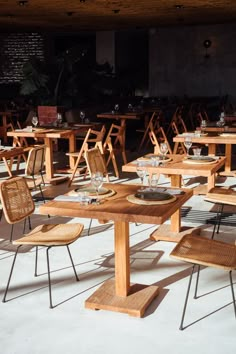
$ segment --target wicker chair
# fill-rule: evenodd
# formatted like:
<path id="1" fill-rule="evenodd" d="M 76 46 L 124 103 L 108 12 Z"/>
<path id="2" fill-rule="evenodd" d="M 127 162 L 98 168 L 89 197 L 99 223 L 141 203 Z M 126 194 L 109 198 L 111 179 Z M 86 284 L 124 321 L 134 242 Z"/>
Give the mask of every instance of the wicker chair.
<path id="1" fill-rule="evenodd" d="M 205 201 L 217 204 L 218 206 L 217 214 L 212 233 L 212 239 L 214 238 L 215 234 L 215 233 L 219 233 L 220 226 L 224 208 L 227 205 L 236 206 L 236 192 L 231 188 L 227 188 L 215 187 L 209 191 L 204 199 Z"/>
<path id="2" fill-rule="evenodd" d="M 76 224 L 49 224 L 39 225 L 27 234 L 25 234 L 20 238 L 13 241 L 13 244 L 18 246 L 14 257 L 9 277 L 3 299 L 3 302 L 6 302 L 6 298 L 10 283 L 17 255 L 20 249 L 24 245 L 36 246 L 35 275 L 37 277 L 38 246 L 46 246 L 47 264 L 50 308 L 53 308 L 52 300 L 51 283 L 50 275 L 49 252 L 50 248 L 56 246 L 66 246 L 69 254 L 75 276 L 77 281 L 79 280 L 75 268 L 69 248 L 70 244 L 78 239 L 82 232 L 83 228 L 83 224 L 78 223 Z M 26 182 L 24 178 L 20 177 L 15 177 L 11 179 L 3 181 L 0 186 L 0 194 L 4 213 L 6 220 L 9 224 L 16 224 L 26 219 L 34 212 L 35 206 Z"/>
<path id="3" fill-rule="evenodd" d="M 184 327 L 184 321 L 188 300 L 192 279 L 193 273 L 196 266 L 197 266 L 197 277 L 194 295 L 194 298 L 197 299 L 197 289 L 199 281 L 200 265 L 212 267 L 219 269 L 224 270 L 229 272 L 230 285 L 232 294 L 235 317 L 236 317 L 236 309 L 235 296 L 233 287 L 232 274 L 232 270 L 236 270 L 236 246 L 231 244 L 202 237 L 190 235 L 186 235 L 179 242 L 171 253 L 170 256 L 175 258 L 179 260 L 185 261 L 193 264 L 192 271 L 190 277 L 185 300 L 184 305 L 180 326 L 181 331 L 190 325 Z"/>

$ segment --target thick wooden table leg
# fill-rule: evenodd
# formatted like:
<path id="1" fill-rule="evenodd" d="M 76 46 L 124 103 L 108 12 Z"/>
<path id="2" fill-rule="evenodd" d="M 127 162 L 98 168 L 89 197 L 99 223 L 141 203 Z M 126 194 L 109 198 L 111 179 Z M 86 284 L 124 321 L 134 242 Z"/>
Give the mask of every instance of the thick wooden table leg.
<path id="1" fill-rule="evenodd" d="M 69 152 L 75 152 L 76 150 L 76 138 L 75 134 L 71 134 L 69 137 Z M 75 158 L 71 156 L 69 156 L 69 165 L 72 170 L 74 169 L 75 163 Z"/>
<path id="2" fill-rule="evenodd" d="M 53 158 L 53 146 L 52 139 L 50 138 L 45 137 L 44 140 L 45 146 L 46 144 L 45 153 L 45 167 L 46 173 L 45 182 L 48 183 L 53 184 L 57 184 L 62 182 L 68 179 L 67 175 L 66 177 L 62 176 L 54 177 Z"/>
<path id="3" fill-rule="evenodd" d="M 137 317 L 142 317 L 146 309 L 152 301 L 158 294 L 159 290 L 157 286 L 150 286 L 138 284 L 130 284 L 130 269 L 129 246 L 129 226 L 127 222 L 120 221 L 115 223 L 115 280 L 108 280 L 86 300 L 85 307 L 91 309 L 101 309 L 125 313 Z"/>

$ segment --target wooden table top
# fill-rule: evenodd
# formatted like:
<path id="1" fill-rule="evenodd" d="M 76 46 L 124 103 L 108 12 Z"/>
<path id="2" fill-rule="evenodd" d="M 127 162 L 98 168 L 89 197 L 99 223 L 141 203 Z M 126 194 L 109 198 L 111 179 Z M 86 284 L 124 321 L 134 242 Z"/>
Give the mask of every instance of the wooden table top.
<path id="1" fill-rule="evenodd" d="M 119 113 L 106 112 L 104 113 L 97 114 L 98 119 L 99 118 L 112 119 L 120 119 L 135 120 L 139 120 L 141 116 L 144 113 L 140 112 L 142 113 L 135 112 Z"/>
<path id="2" fill-rule="evenodd" d="M 208 134 L 205 136 L 201 136 L 199 137 L 195 135 L 192 133 L 190 133 L 191 135 L 192 142 L 196 143 L 205 144 L 236 144 L 236 134 L 223 132 L 223 133 L 219 135 L 215 134 Z M 176 136 L 173 139 L 174 142 L 184 142 L 186 135 L 181 134 Z"/>
<path id="3" fill-rule="evenodd" d="M 154 224 L 162 224 L 171 216 L 193 195 L 193 191 L 190 189 L 182 189 L 181 187 L 182 194 L 175 196 L 178 198 L 174 202 L 162 205 L 140 205 L 131 203 L 126 199 L 128 195 L 133 194 L 141 187 L 137 185 L 119 184 L 104 184 L 104 187 L 114 190 L 116 194 L 106 199 L 99 205 L 91 204 L 87 206 L 81 206 L 78 202 L 60 201 L 53 200 L 44 204 L 39 207 L 39 213 L 47 215 L 57 215 L 71 217 L 78 217 L 91 218 L 106 220 L 147 223 Z"/>
<path id="4" fill-rule="evenodd" d="M 88 127 L 78 126 L 71 128 L 35 128 L 34 127 L 32 131 L 25 129 L 16 129 L 12 131 L 7 132 L 7 136 L 14 137 L 14 136 L 21 137 L 42 138 L 46 137 L 51 138 L 61 138 L 70 136 L 72 134 L 76 134 L 84 130 L 84 129 L 88 129 Z"/>
<path id="5" fill-rule="evenodd" d="M 226 157 L 222 157 L 216 158 L 216 162 L 212 164 L 190 164 L 182 161 L 186 160 L 186 155 L 167 155 L 171 158 L 171 162 L 164 163 L 158 166 L 152 166 L 151 159 L 149 164 L 145 159 L 143 168 L 148 170 L 148 171 L 153 173 L 157 172 L 163 174 L 178 175 L 183 174 L 187 175 L 202 176 L 208 177 L 217 172 L 225 163 Z M 136 172 L 137 164 L 137 160 L 134 160 L 125 165 L 122 166 L 122 171 L 127 172 Z M 149 154 L 144 156 L 147 157 L 153 154 Z"/>

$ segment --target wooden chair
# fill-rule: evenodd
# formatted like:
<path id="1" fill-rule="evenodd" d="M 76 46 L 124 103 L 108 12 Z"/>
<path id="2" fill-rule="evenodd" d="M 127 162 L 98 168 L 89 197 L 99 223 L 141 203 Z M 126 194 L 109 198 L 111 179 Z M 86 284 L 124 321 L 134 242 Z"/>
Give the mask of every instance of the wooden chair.
<path id="1" fill-rule="evenodd" d="M 173 150 L 173 154 L 182 153 L 182 154 L 186 154 L 187 151 L 185 147 L 183 142 L 175 142 Z M 185 131 L 180 131 L 178 126 L 174 120 L 171 124 L 172 129 L 173 133 L 174 136 L 178 135 L 184 132 L 187 132 Z"/>
<path id="2" fill-rule="evenodd" d="M 125 132 L 124 131 L 125 127 L 121 126 L 115 124 L 112 124 L 109 130 L 104 143 L 103 146 L 103 151 L 105 156 L 108 151 L 108 157 L 106 161 L 106 166 L 108 166 L 111 160 L 112 162 L 116 177 L 119 178 L 119 170 L 117 165 L 116 156 L 117 152 L 121 152 L 124 164 L 127 164 L 127 160 L 125 148 L 124 137 Z"/>
<path id="3" fill-rule="evenodd" d="M 104 160 L 104 156 L 101 152 L 99 148 L 93 148 L 86 151 L 85 151 L 84 155 L 86 162 L 90 175 L 93 173 L 100 172 L 106 177 L 107 182 L 109 182 L 109 178 L 106 165 Z"/>
<path id="4" fill-rule="evenodd" d="M 185 235 L 179 242 L 171 253 L 170 256 L 182 261 L 184 261 L 192 264 L 192 271 L 190 275 L 182 316 L 180 326 L 181 331 L 190 325 L 184 327 L 184 320 L 188 301 L 192 278 L 196 265 L 197 267 L 197 277 L 194 295 L 194 299 L 197 299 L 197 289 L 199 281 L 200 266 L 202 265 L 215 268 L 229 272 L 230 286 L 232 294 L 234 311 L 236 318 L 236 308 L 235 297 L 232 278 L 232 271 L 236 269 L 236 246 L 234 245 L 219 241 L 214 240 L 210 240 L 204 237 L 191 235 Z"/>
<path id="5" fill-rule="evenodd" d="M 52 300 L 51 283 L 50 273 L 49 252 L 50 249 L 55 246 L 66 246 L 72 265 L 77 282 L 79 280 L 75 268 L 69 248 L 69 245 L 79 238 L 83 229 L 83 224 L 77 223 L 72 223 L 70 224 L 49 224 L 40 225 L 35 228 L 29 233 L 24 235 L 18 239 L 13 241 L 12 243 L 17 246 L 5 292 L 3 298 L 3 302 L 6 302 L 6 298 L 8 291 L 15 263 L 20 248 L 24 245 L 36 246 L 35 276 L 37 276 L 37 265 L 38 257 L 37 246 L 46 246 L 47 263 L 50 308 L 53 308 Z M 0 193 L 4 214 L 7 222 L 13 225 L 25 220 L 34 212 L 35 206 L 26 182 L 23 177 L 17 177 L 3 181 L 0 186 Z"/>
<path id="6" fill-rule="evenodd" d="M 94 147 L 98 147 L 103 153 L 103 141 L 105 133 L 106 130 L 104 124 L 101 129 L 101 130 L 97 131 L 90 128 L 87 133 L 84 139 L 81 147 L 79 151 L 78 152 L 74 152 L 68 153 L 65 155 L 71 156 L 75 158 L 75 164 L 70 178 L 68 184 L 70 186 L 74 178 L 80 163 L 83 161 L 85 161 L 83 156 L 86 150 L 87 151 L 89 148 Z"/>
<path id="7" fill-rule="evenodd" d="M 160 154 L 160 143 L 164 142 L 167 143 L 168 149 L 168 153 L 171 154 L 172 154 L 172 150 L 170 145 L 168 141 L 165 133 L 163 128 L 161 127 L 159 127 L 156 131 L 152 130 L 150 130 L 149 135 L 150 140 L 154 147 L 154 154 Z"/>
<path id="8" fill-rule="evenodd" d="M 146 141 L 146 145 L 148 142 L 148 138 L 150 130 L 154 130 L 154 131 L 158 129 L 159 127 L 160 116 L 160 112 L 153 112 L 153 113 L 145 129 L 137 130 L 135 131 L 140 132 L 144 133 L 143 134 L 143 136 L 141 142 L 139 146 L 139 151 L 140 151 Z"/>

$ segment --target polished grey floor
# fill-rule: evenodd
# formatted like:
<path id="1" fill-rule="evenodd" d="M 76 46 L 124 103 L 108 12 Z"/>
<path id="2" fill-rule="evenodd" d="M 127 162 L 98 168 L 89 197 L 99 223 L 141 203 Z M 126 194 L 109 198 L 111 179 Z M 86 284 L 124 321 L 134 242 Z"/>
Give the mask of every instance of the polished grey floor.
<path id="1" fill-rule="evenodd" d="M 171 259 L 169 255 L 175 244 L 166 242 L 154 242 L 149 239 L 149 235 L 157 227 L 153 225 L 140 225 L 130 224 L 131 281 L 146 284 L 156 284 L 160 286 L 160 294 L 151 304 L 143 318 L 135 318 L 124 314 L 106 311 L 93 311 L 84 308 L 84 302 L 105 280 L 114 277 L 114 254 L 113 223 L 99 224 L 95 219 L 92 224 L 91 235 L 87 237 L 88 219 L 76 219 L 41 216 L 37 210 L 32 218 L 33 226 L 42 223 L 73 223 L 78 221 L 84 223 L 85 229 L 80 239 L 72 245 L 71 249 L 80 281 L 76 283 L 65 248 L 56 248 L 51 250 L 51 259 L 54 309 L 49 309 L 45 249 L 40 249 L 39 265 L 40 277 L 33 277 L 35 249 L 26 249 L 19 255 L 12 281 L 7 303 L 0 303 L 0 341 L 1 353 L 8 354 L 37 354 L 46 353 L 65 354 L 130 353 L 169 353 L 188 354 L 200 353 L 215 354 L 232 353 L 236 347 L 236 320 L 233 312 L 232 299 L 228 282 L 228 274 L 222 271 L 206 268 L 202 270 L 199 287 L 200 298 L 194 301 L 191 297 L 186 317 L 187 328 L 183 331 L 178 330 L 190 269 L 190 265 Z M 182 211 L 182 219 L 183 225 L 201 226 L 203 235 L 210 236 L 215 212 L 214 204 L 205 202 L 203 196 L 194 196 L 187 202 Z M 0 252 L 0 297 L 2 297 L 6 284 L 15 249 L 9 242 L 10 227 L 3 217 L 1 221 Z M 232 208 L 228 208 L 217 238 L 231 243 L 235 243 L 236 216 Z M 139 182 L 135 174 L 124 174 L 120 180 L 112 178 L 114 182 L 132 183 Z M 190 179 L 186 175 L 185 180 L 186 187 L 194 187 L 200 182 L 205 183 L 204 179 Z M 235 178 L 220 178 L 216 181 L 218 185 L 235 185 Z M 53 188 L 53 194 L 58 195 L 66 191 L 66 183 Z M 168 185 L 170 181 L 161 175 L 160 183 Z M 19 226 L 13 237 L 19 237 L 22 230 Z M 74 184 L 89 182 L 78 177 Z M 4 179 L 5 175 L 2 171 L 0 178 Z"/>

